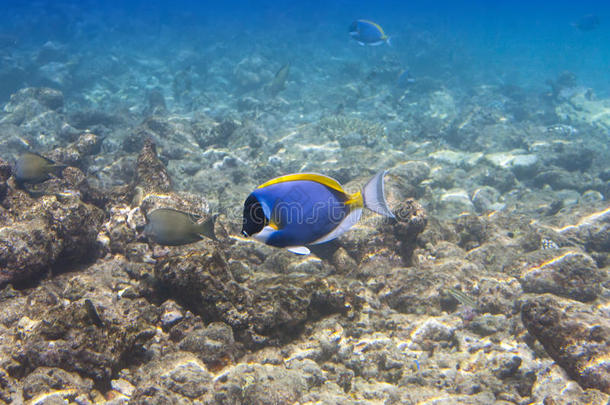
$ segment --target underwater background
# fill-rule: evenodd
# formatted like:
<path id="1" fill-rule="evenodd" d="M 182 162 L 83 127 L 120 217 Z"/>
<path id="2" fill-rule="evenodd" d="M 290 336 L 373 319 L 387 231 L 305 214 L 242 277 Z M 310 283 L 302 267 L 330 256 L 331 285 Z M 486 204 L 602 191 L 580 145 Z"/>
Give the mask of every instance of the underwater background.
<path id="1" fill-rule="evenodd" d="M 437 1 L 431 2 L 371 1 L 21 1 L 3 0 L 0 16 L 0 403 L 273 404 L 607 404 L 610 399 L 610 65 L 610 4 L 600 1 Z M 245 200 L 256 187 L 277 176 L 314 171 L 333 178 L 351 193 L 385 169 L 385 195 L 394 220 L 368 212 L 350 231 L 302 256 L 240 235 Z M 176 246 L 165 246 L 149 234 L 153 212 L 161 207 L 174 210 L 170 221 L 205 222 L 205 232 L 193 231 Z M 351 30 L 361 18 L 375 38 L 363 45 Z"/>

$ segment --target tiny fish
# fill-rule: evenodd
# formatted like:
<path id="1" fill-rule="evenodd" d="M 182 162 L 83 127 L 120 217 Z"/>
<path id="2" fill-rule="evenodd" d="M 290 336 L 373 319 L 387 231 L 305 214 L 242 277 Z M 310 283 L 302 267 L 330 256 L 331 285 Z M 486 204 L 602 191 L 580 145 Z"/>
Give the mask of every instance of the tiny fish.
<path id="1" fill-rule="evenodd" d="M 578 130 L 575 128 L 569 125 L 561 124 L 558 124 L 547 127 L 547 132 L 549 133 L 561 135 L 566 136 L 570 136 L 578 134 Z"/>
<path id="2" fill-rule="evenodd" d="M 18 157 L 15 167 L 14 176 L 18 184 L 31 183 L 40 183 L 49 179 L 51 175 L 60 176 L 61 172 L 66 166 L 66 165 L 59 164 L 50 159 L 44 157 L 35 153 L 27 152 Z"/>
<path id="3" fill-rule="evenodd" d="M 469 307 L 475 310 L 477 310 L 478 306 L 477 302 L 472 298 L 461 291 L 457 290 L 453 288 L 448 288 L 447 291 L 450 295 L 463 305 L 467 307 Z"/>
<path id="4" fill-rule="evenodd" d="M 368 20 L 361 19 L 353 22 L 352 23 L 349 28 L 349 35 L 361 45 L 376 46 L 385 43 L 390 44 L 390 37 L 386 35 L 384 31 L 379 24 Z"/>
<path id="5" fill-rule="evenodd" d="M 283 66 L 280 69 L 276 74 L 269 86 L 270 93 L 274 96 L 278 93 L 285 88 L 285 83 L 287 78 L 290 71 L 290 63 L 288 63 Z"/>
<path id="6" fill-rule="evenodd" d="M 553 249 L 558 249 L 559 247 L 557 244 L 557 243 L 550 239 L 543 238 L 541 241 L 541 248 L 542 250 Z"/>
<path id="7" fill-rule="evenodd" d="M 396 81 L 396 85 L 399 87 L 404 87 L 415 82 L 415 80 L 411 75 L 408 69 L 404 69 L 398 76 Z"/>
<path id="8" fill-rule="evenodd" d="M 144 235 L 151 241 L 163 245 L 174 246 L 192 243 L 202 240 L 204 236 L 216 240 L 214 230 L 214 226 L 217 215 L 213 215 L 201 223 L 202 217 L 188 213 L 169 208 L 162 208 L 151 211 L 147 216 L 147 223 L 144 229 Z"/>

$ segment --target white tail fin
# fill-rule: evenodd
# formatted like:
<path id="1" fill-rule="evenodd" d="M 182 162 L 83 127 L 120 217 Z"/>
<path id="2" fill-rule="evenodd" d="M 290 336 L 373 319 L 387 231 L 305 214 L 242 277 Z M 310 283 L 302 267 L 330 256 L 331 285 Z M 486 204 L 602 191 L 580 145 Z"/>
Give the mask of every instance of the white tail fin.
<path id="1" fill-rule="evenodd" d="M 365 207 L 377 213 L 392 218 L 396 218 L 388 207 L 385 199 L 384 188 L 384 177 L 387 172 L 387 170 L 378 173 L 364 186 L 362 193 Z"/>

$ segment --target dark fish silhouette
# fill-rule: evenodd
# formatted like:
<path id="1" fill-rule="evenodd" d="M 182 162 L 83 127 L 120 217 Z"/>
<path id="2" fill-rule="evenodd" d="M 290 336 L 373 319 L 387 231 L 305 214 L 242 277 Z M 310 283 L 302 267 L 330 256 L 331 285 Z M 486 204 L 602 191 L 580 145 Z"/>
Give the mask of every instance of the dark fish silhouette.
<path id="1" fill-rule="evenodd" d="M 12 48 L 16 46 L 19 42 L 17 37 L 11 35 L 5 34 L 0 34 L 0 49 Z"/>
<path id="2" fill-rule="evenodd" d="M 594 15 L 586 15 L 576 22 L 572 24 L 575 27 L 581 31 L 586 32 L 591 31 L 597 28 L 600 24 L 600 20 L 598 16 Z"/>
<path id="3" fill-rule="evenodd" d="M 285 88 L 285 83 L 287 78 L 290 71 L 290 63 L 287 63 L 278 71 L 269 86 L 270 93 L 274 96 L 278 93 Z"/>
<path id="4" fill-rule="evenodd" d="M 40 183 L 50 178 L 51 174 L 59 176 L 61 172 L 66 166 L 66 165 L 59 164 L 50 159 L 44 157 L 35 153 L 30 152 L 26 152 L 17 159 L 14 173 L 15 179 L 19 184 L 30 183 Z"/>

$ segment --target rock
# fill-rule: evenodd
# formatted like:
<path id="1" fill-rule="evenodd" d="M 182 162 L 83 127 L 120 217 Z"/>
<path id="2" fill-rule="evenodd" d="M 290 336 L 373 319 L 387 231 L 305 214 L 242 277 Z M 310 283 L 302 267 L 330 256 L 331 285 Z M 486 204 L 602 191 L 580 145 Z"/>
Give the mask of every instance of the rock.
<path id="1" fill-rule="evenodd" d="M 531 397 L 536 403 L 559 404 L 579 404 L 606 405 L 610 399 L 610 395 L 605 394 L 595 389 L 591 389 L 583 390 L 578 384 L 571 380 L 564 370 L 558 364 L 552 364 L 539 370 L 535 378 Z"/>
<path id="2" fill-rule="evenodd" d="M 205 363 L 208 369 L 213 370 L 219 370 L 234 362 L 239 351 L 236 347 L 232 329 L 227 324 L 219 322 L 213 322 L 204 329 L 197 329 L 192 331 L 186 335 L 179 345 L 180 350 L 194 353 L 201 360 Z"/>
<path id="3" fill-rule="evenodd" d="M 506 169 L 511 169 L 518 179 L 528 178 L 536 174 L 538 170 L 539 158 L 534 154 L 528 154 L 521 150 L 514 150 L 509 152 L 499 152 L 486 155 L 485 159 L 494 165 Z"/>
<path id="4" fill-rule="evenodd" d="M 83 167 L 84 159 L 100 150 L 101 139 L 97 135 L 87 132 L 80 135 L 76 141 L 63 148 L 58 148 L 48 153 L 47 156 L 57 162 L 72 166 Z"/>
<path id="5" fill-rule="evenodd" d="M 468 194 L 464 189 L 452 189 L 445 192 L 439 196 L 437 203 L 438 209 L 437 207 L 438 214 L 445 218 L 453 218 L 465 212 L 474 212 L 475 210 Z"/>
<path id="6" fill-rule="evenodd" d="M 10 177 L 12 173 L 12 169 L 10 164 L 4 160 L 0 158 L 0 182 L 6 182 Z"/>
<path id="7" fill-rule="evenodd" d="M 598 269 L 594 260 L 589 256 L 581 252 L 561 250 L 557 252 L 545 250 L 526 256 L 528 262 L 541 264 L 524 269 L 521 273 L 520 281 L 525 292 L 550 293 L 585 302 L 595 300 L 600 293 L 602 281 L 608 278 L 607 271 Z"/>
<path id="8" fill-rule="evenodd" d="M 433 159 L 442 162 L 451 164 L 456 166 L 463 167 L 473 167 L 483 158 L 483 154 L 479 152 L 471 153 L 448 150 L 439 150 L 428 155 Z"/>
<path id="9" fill-rule="evenodd" d="M 144 143 L 144 145 L 137 161 L 136 173 L 134 181 L 135 185 L 141 187 L 148 192 L 154 191 L 163 193 L 164 192 L 168 192 L 172 189 L 171 180 L 164 164 L 158 159 L 155 144 L 148 138 Z"/>
<path id="10" fill-rule="evenodd" d="M 134 375 L 127 377 L 136 388 L 128 403 L 144 404 L 153 403 L 191 403 L 195 400 L 206 400 L 211 404 L 213 390 L 212 375 L 207 369 L 205 365 L 192 354 L 183 352 L 177 352 L 164 355 L 141 367 Z"/>
<path id="11" fill-rule="evenodd" d="M 453 331 L 444 324 L 433 319 L 430 319 L 419 326 L 412 332 L 412 341 L 419 344 L 427 344 L 427 341 L 439 342 L 442 341 L 449 341 L 453 339 Z"/>
<path id="12" fill-rule="evenodd" d="M 419 203 L 412 199 L 407 199 L 392 208 L 397 219 L 397 223 L 392 225 L 391 227 L 397 243 L 392 247 L 402 258 L 405 264 L 410 264 L 413 252 L 416 246 L 416 240 L 419 234 L 424 231 L 428 220 L 426 212 L 423 207 Z"/>
<path id="13" fill-rule="evenodd" d="M 504 315 L 493 315 L 485 314 L 475 318 L 468 324 L 467 328 L 472 331 L 478 335 L 483 337 L 488 336 L 501 331 L 507 330 L 509 326 L 509 323 Z"/>
<path id="14" fill-rule="evenodd" d="M 161 325 L 164 330 L 168 330 L 177 323 L 181 321 L 184 317 L 181 308 L 177 303 L 172 300 L 166 300 L 162 306 L 163 312 L 161 316 Z"/>
<path id="15" fill-rule="evenodd" d="M 23 399 L 32 403 L 39 403 L 43 397 L 47 398 L 44 403 L 54 397 L 63 400 L 69 397 L 75 397 L 82 394 L 91 399 L 89 394 L 93 389 L 93 382 L 89 379 L 82 379 L 77 373 L 70 373 L 58 368 L 40 367 L 23 379 Z"/>
<path id="16" fill-rule="evenodd" d="M 528 299 L 522 307 L 522 320 L 529 333 L 534 336 L 544 347 L 546 352 L 575 380 L 584 388 L 595 388 L 610 395 L 610 366 L 606 360 L 609 354 L 610 340 L 610 319 L 607 314 L 588 306 L 573 301 L 557 299 L 550 295 L 546 294 L 539 297 Z"/>
<path id="17" fill-rule="evenodd" d="M 433 315 L 439 315 L 441 310 L 441 298 L 439 294 L 440 289 L 458 284 L 458 278 L 472 277 L 472 274 L 481 271 L 478 266 L 455 258 L 444 260 L 438 260 L 421 263 L 416 267 L 408 268 L 393 268 L 386 277 L 379 280 L 380 286 L 379 296 L 380 300 L 399 312 Z"/>
<path id="18" fill-rule="evenodd" d="M 270 403 L 275 404 L 294 403 L 309 389 L 308 380 L 301 371 L 287 369 L 282 366 L 251 364 L 240 364 L 231 370 L 217 377 L 215 386 L 214 399 L 217 403 L 234 403 L 238 402 L 252 404 L 261 404 Z"/>
<path id="19" fill-rule="evenodd" d="M 22 348 L 15 356 L 27 369 L 43 366 L 50 367 L 58 367 L 68 371 L 74 371 L 91 378 L 98 383 L 106 383 L 110 381 L 114 371 L 125 355 L 136 356 L 142 344 L 155 335 L 155 329 L 142 316 L 143 310 L 133 310 L 127 314 L 122 311 L 131 305 L 127 302 L 120 304 L 118 309 L 110 308 L 103 309 L 99 303 L 92 303 L 103 323 L 97 326 L 82 302 L 75 302 L 66 306 L 59 304 L 50 308 L 43 316 L 44 321 L 38 324 L 26 338 Z"/>
<path id="20" fill-rule="evenodd" d="M 336 287 L 331 279 L 323 279 L 318 276 L 288 276 L 272 275 L 249 280 L 243 285 L 236 282 L 224 255 L 218 250 L 200 250 L 191 252 L 184 256 L 169 256 L 158 261 L 155 267 L 155 275 L 161 287 L 173 298 L 208 321 L 219 320 L 229 325 L 235 334 L 235 338 L 249 346 L 266 345 L 293 335 L 308 318 L 345 310 L 346 294 Z"/>
<path id="21" fill-rule="evenodd" d="M 598 100 L 588 98 L 586 89 L 576 88 L 569 96 L 569 102 L 561 103 L 557 105 L 556 110 L 557 115 L 564 121 L 578 123 L 585 123 L 603 130 L 610 128 L 610 101 L 606 99 Z"/>
<path id="22" fill-rule="evenodd" d="M 476 209 L 478 213 L 484 213 L 489 211 L 493 211 L 500 210 L 504 208 L 505 204 L 499 202 L 500 197 L 500 193 L 494 188 L 489 186 L 484 186 L 476 189 L 473 193 L 471 198 L 472 202 Z"/>
<path id="23" fill-rule="evenodd" d="M 9 103 L 6 108 L 7 111 L 12 112 L 17 105 L 22 104 L 29 100 L 35 100 L 45 107 L 51 110 L 57 110 L 62 108 L 64 104 L 64 96 L 59 90 L 43 87 L 39 88 L 29 87 L 30 88 L 25 88 L 12 95 Z"/>
<path id="24" fill-rule="evenodd" d="M 219 123 L 208 121 L 198 121 L 193 124 L 193 135 L 195 140 L 202 149 L 206 150 L 215 145 L 218 146 L 226 146 L 234 132 L 240 127 L 240 123 L 234 120 L 227 119 Z"/>
<path id="25" fill-rule="evenodd" d="M 540 188 L 546 185 L 548 185 L 554 190 L 572 189 L 573 190 L 585 191 L 591 188 L 589 183 L 585 180 L 584 182 L 583 176 L 577 173 L 568 172 L 560 169 L 551 168 L 549 169 L 538 172 L 532 181 L 534 185 Z"/>
<path id="26" fill-rule="evenodd" d="M 110 384 L 112 389 L 126 396 L 126 397 L 130 397 L 132 396 L 134 391 L 135 391 L 135 387 L 128 381 L 122 378 L 118 379 L 112 380 Z"/>
<path id="27" fill-rule="evenodd" d="M 468 251 L 482 245 L 489 237 L 490 232 L 488 223 L 483 219 L 473 214 L 465 214 L 458 217 L 455 222 L 455 229 L 460 239 L 459 246 Z"/>
<path id="28" fill-rule="evenodd" d="M 45 271 L 60 261 L 62 265 L 95 259 L 96 244 L 98 229 L 101 224 L 103 213 L 95 207 L 83 203 L 74 196 L 61 202 L 54 196 L 45 196 L 21 213 L 21 222 L 7 224 L 0 231 L 0 284 L 30 281 L 37 278 Z"/>

